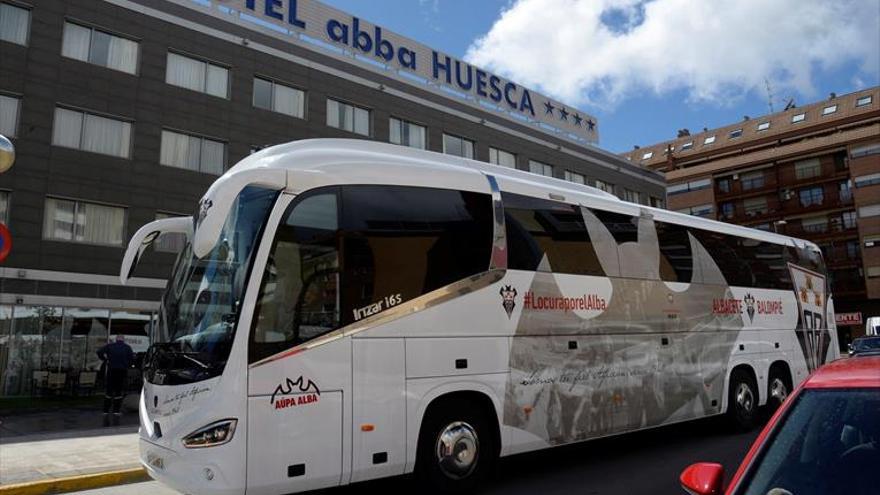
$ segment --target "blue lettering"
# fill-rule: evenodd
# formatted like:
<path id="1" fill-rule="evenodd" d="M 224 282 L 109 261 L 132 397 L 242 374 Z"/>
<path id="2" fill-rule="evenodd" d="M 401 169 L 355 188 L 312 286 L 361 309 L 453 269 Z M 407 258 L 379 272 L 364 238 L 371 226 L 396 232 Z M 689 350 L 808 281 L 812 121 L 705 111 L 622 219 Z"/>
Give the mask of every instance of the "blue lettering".
<path id="1" fill-rule="evenodd" d="M 329 38 L 334 41 L 348 44 L 348 26 L 341 23 L 338 20 L 332 19 L 327 22 L 326 30 Z"/>
<path id="2" fill-rule="evenodd" d="M 520 112 L 527 108 L 531 115 L 534 116 L 534 111 L 530 96 L 528 90 L 524 89 L 521 99 L 519 108 Z"/>
<path id="3" fill-rule="evenodd" d="M 464 90 L 470 90 L 473 84 L 472 79 L 472 73 L 471 66 L 466 63 L 462 64 L 466 67 L 467 79 L 466 83 L 463 81 L 461 71 L 462 62 L 456 60 L 455 65 L 456 79 L 458 86 Z"/>
<path id="4" fill-rule="evenodd" d="M 281 0 L 265 0 L 265 15 L 275 18 L 279 20 L 283 20 L 284 18 L 282 13 L 274 9 L 281 6 Z"/>
<path id="5" fill-rule="evenodd" d="M 501 102 L 501 90 L 499 86 L 500 82 L 500 78 L 494 75 L 490 75 L 490 84 L 491 90 L 490 97 L 493 101 L 497 102 Z"/>
<path id="6" fill-rule="evenodd" d="M 352 45 L 364 52 L 369 52 L 372 50 L 373 42 L 368 32 L 360 31 L 359 26 L 359 19 L 355 17 L 353 18 L 352 37 Z"/>
<path id="7" fill-rule="evenodd" d="M 404 47 L 401 47 L 398 52 L 397 57 L 399 64 L 404 67 L 412 70 L 416 70 L 416 59 L 415 52 Z"/>
<path id="8" fill-rule="evenodd" d="M 289 0 L 288 11 L 288 20 L 289 24 L 293 25 L 302 29 L 306 29 L 306 22 L 298 18 L 298 0 Z"/>
<path id="9" fill-rule="evenodd" d="M 391 61 L 394 57 L 394 49 L 390 42 L 382 39 L 382 31 L 380 27 L 376 25 L 375 30 L 375 55 L 384 59 L 387 61 Z"/>
<path id="10" fill-rule="evenodd" d="M 478 95 L 485 97 L 487 96 L 486 90 L 486 79 L 487 73 L 480 69 L 476 69 L 476 74 L 477 86 L 476 91 Z"/>
<path id="11" fill-rule="evenodd" d="M 450 60 L 450 56 L 445 56 L 445 64 L 441 64 L 438 59 L 438 53 L 434 50 L 432 54 L 433 64 L 433 78 L 438 80 L 440 70 L 443 70 L 445 73 L 445 77 L 447 84 L 451 84 Z"/>
<path id="12" fill-rule="evenodd" d="M 517 88 L 515 84 L 511 82 L 507 82 L 504 88 L 504 97 L 509 106 L 514 109 L 517 109 L 517 105 L 511 95 L 511 91 L 515 92 Z"/>

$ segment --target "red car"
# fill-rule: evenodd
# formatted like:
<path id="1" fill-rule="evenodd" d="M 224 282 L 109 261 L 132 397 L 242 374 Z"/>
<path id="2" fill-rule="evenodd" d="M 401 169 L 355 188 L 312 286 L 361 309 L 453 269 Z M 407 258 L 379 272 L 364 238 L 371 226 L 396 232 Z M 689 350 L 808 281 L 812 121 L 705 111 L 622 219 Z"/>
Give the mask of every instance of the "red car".
<path id="1" fill-rule="evenodd" d="M 880 495 L 880 383 L 880 356 L 865 356 L 839 360 L 823 366 L 809 377 L 776 412 L 756 440 L 724 491 L 724 467 L 715 463 L 699 463 L 691 465 L 681 473 L 680 482 L 686 492 L 696 495 L 787 495 L 821 494 Z"/>

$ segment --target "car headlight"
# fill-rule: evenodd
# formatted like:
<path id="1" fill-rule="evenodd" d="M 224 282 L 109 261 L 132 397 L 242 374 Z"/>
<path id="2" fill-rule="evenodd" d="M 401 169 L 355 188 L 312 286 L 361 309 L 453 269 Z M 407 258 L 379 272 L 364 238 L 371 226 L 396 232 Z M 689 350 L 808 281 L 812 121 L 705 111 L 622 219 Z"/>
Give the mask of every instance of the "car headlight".
<path id="1" fill-rule="evenodd" d="M 201 448 L 217 446 L 227 443 L 232 439 L 237 423 L 237 419 L 224 419 L 210 424 L 193 432 L 182 439 L 183 445 L 187 448 Z"/>

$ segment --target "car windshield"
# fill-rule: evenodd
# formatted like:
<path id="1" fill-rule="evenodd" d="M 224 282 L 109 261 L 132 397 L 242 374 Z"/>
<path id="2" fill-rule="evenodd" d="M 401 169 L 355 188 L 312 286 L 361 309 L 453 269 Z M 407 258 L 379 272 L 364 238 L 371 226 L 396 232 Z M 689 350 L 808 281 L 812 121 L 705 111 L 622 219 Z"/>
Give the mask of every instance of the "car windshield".
<path id="1" fill-rule="evenodd" d="M 831 495 L 837 494 L 858 495 L 877 494 L 876 468 L 880 465 L 880 389 L 808 389 L 803 391 L 776 429 L 750 469 L 738 494 L 743 495 L 793 495 L 816 494 Z"/>
<path id="2" fill-rule="evenodd" d="M 171 280 L 163 298 L 158 326 L 153 345 L 145 358 L 145 378 L 152 383 L 169 385 L 187 383 L 208 379 L 221 373 L 231 350 L 241 300 L 253 253 L 269 211 L 277 195 L 276 191 L 250 186 L 242 190 L 232 207 L 214 249 L 201 259 L 195 257 L 188 242 L 179 257 Z"/>
<path id="3" fill-rule="evenodd" d="M 857 352 L 880 352 L 880 337 L 868 337 L 866 338 L 860 338 L 853 341 L 853 350 Z"/>

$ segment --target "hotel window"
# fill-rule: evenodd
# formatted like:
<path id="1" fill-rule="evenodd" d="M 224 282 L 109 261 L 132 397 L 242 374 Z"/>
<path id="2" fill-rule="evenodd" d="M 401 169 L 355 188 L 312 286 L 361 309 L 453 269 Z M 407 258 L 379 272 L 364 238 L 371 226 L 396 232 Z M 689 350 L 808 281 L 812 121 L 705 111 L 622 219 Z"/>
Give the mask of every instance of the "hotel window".
<path id="1" fill-rule="evenodd" d="M 743 129 L 742 128 L 731 131 L 729 134 L 729 139 L 733 139 L 741 137 L 743 133 Z"/>
<path id="2" fill-rule="evenodd" d="M 873 99 L 872 95 L 869 95 L 858 98 L 856 101 L 856 107 L 859 107 L 872 104 L 872 99 Z"/>
<path id="3" fill-rule="evenodd" d="M 0 94 L 0 134 L 10 138 L 17 136 L 17 130 L 21 99 L 16 97 Z"/>
<path id="4" fill-rule="evenodd" d="M 426 149 L 426 127 L 417 124 L 391 117 L 390 120 L 390 143 L 421 149 Z"/>
<path id="5" fill-rule="evenodd" d="M 864 245 L 866 248 L 875 247 L 880 247 L 880 235 L 870 235 L 864 237 Z"/>
<path id="6" fill-rule="evenodd" d="M 794 115 L 790 118 L 792 123 L 796 123 L 801 122 L 805 120 L 805 113 L 802 113 Z"/>
<path id="7" fill-rule="evenodd" d="M 8 225 L 9 219 L 9 204 L 10 192 L 6 191 L 0 190 L 0 224 L 4 224 Z"/>
<path id="8" fill-rule="evenodd" d="M 880 216 L 880 204 L 872 204 L 874 205 L 863 206 L 858 209 L 860 219 L 863 218 L 876 216 Z"/>
<path id="9" fill-rule="evenodd" d="M 595 187 L 607 193 L 614 194 L 614 190 L 615 188 L 613 184 L 602 181 L 597 179 L 595 182 Z"/>
<path id="10" fill-rule="evenodd" d="M 492 164 L 503 166 L 511 168 L 516 168 L 516 155 L 512 153 L 497 148 L 489 147 L 489 162 Z"/>
<path id="11" fill-rule="evenodd" d="M 757 131 L 762 131 L 766 130 L 770 128 L 770 123 L 768 120 L 767 122 L 763 122 L 758 124 L 757 127 Z"/>
<path id="12" fill-rule="evenodd" d="M 663 199 L 658 197 L 650 196 L 650 206 L 658 208 L 663 208 L 665 207 L 665 203 Z"/>
<path id="13" fill-rule="evenodd" d="M 856 240 L 850 240 L 846 242 L 847 259 L 856 259 L 860 258 L 860 251 L 859 242 Z"/>
<path id="14" fill-rule="evenodd" d="M 223 174 L 225 167 L 226 143 L 203 137 L 167 130 L 162 130 L 160 157 L 160 164 L 180 168 L 217 175 Z"/>
<path id="15" fill-rule="evenodd" d="M 756 171 L 741 175 L 741 186 L 744 191 L 761 188 L 765 186 L 765 176 L 763 171 Z"/>
<path id="16" fill-rule="evenodd" d="M 823 108 L 822 115 L 829 115 L 834 113 L 837 111 L 838 105 L 834 104 L 836 105 L 831 105 Z"/>
<path id="17" fill-rule="evenodd" d="M 66 21 L 64 28 L 62 51 L 63 56 L 135 75 L 137 69 L 139 44 L 129 39 L 110 34 L 106 32 Z"/>
<path id="18" fill-rule="evenodd" d="M 540 162 L 533 160 L 529 160 L 529 171 L 533 173 L 550 177 L 554 177 L 553 166 Z"/>
<path id="19" fill-rule="evenodd" d="M 880 173 L 871 174 L 857 177 L 854 178 L 855 187 L 859 188 L 874 185 L 880 184 Z"/>
<path id="20" fill-rule="evenodd" d="M 828 227 L 828 221 L 826 215 L 804 218 L 801 221 L 803 230 L 807 232 L 826 232 Z"/>
<path id="21" fill-rule="evenodd" d="M 717 179 L 717 183 L 718 191 L 722 193 L 729 193 L 731 190 L 732 182 L 730 177 L 721 178 Z"/>
<path id="22" fill-rule="evenodd" d="M 26 45 L 28 40 L 28 35 L 30 20 L 30 10 L 6 3 L 0 3 L 0 40 L 21 45 Z"/>
<path id="23" fill-rule="evenodd" d="M 567 170 L 564 170 L 564 179 L 570 182 L 583 185 L 586 184 L 584 175 Z"/>
<path id="24" fill-rule="evenodd" d="M 853 197 L 852 194 L 853 182 L 848 179 L 838 182 L 838 190 L 839 200 L 842 202 L 846 202 L 851 201 Z M 876 174 L 878 175 L 878 183 L 880 183 L 880 174 Z"/>
<path id="25" fill-rule="evenodd" d="M 634 203 L 641 203 L 641 196 L 640 192 L 632 190 L 625 188 L 624 191 L 624 200 Z"/>
<path id="26" fill-rule="evenodd" d="M 327 125 L 331 127 L 366 136 L 370 136 L 370 111 L 366 109 L 358 107 L 331 99 L 327 99 Z"/>
<path id="27" fill-rule="evenodd" d="M 648 151 L 643 154 L 641 159 L 644 160 L 651 159 L 653 156 L 653 151 Z"/>
<path id="28" fill-rule="evenodd" d="M 667 187 L 667 196 L 705 189 L 709 188 L 712 183 L 711 179 L 700 179 L 694 181 L 673 185 Z"/>
<path id="29" fill-rule="evenodd" d="M 691 141 L 681 145 L 680 151 L 685 151 L 693 148 L 693 141 Z"/>
<path id="30" fill-rule="evenodd" d="M 474 142 L 464 138 L 444 133 L 443 136 L 443 153 L 470 159 L 472 159 L 474 155 Z"/>
<path id="31" fill-rule="evenodd" d="M 44 239 L 119 246 L 123 245 L 125 216 L 125 208 L 97 204 L 85 202 L 48 197 L 45 202 L 43 236 Z"/>
<path id="32" fill-rule="evenodd" d="M 266 79 L 255 77 L 253 84 L 253 106 L 259 108 L 299 118 L 304 118 L 305 106 L 305 93 L 298 89 Z"/>
<path id="33" fill-rule="evenodd" d="M 176 86 L 204 93 L 222 98 L 229 98 L 228 88 L 229 84 L 228 69 L 218 65 L 172 52 L 167 53 L 166 83 Z"/>
<path id="34" fill-rule="evenodd" d="M 125 121 L 61 107 L 56 107 L 55 112 L 52 144 L 58 146 L 76 149 L 125 158 L 129 158 L 131 149 L 131 135 L 132 123 Z"/>
<path id="35" fill-rule="evenodd" d="M 767 201 L 767 197 L 759 197 L 755 198 L 748 198 L 743 201 L 743 210 L 747 216 L 754 216 L 767 214 L 768 210 Z"/>
<path id="36" fill-rule="evenodd" d="M 691 207 L 689 213 L 691 215 L 699 217 L 711 217 L 713 213 L 714 209 L 712 204 L 705 204 Z"/>
<path id="37" fill-rule="evenodd" d="M 713 135 L 705 138 L 703 143 L 704 145 L 708 145 L 712 144 L 716 141 L 716 137 L 717 136 Z"/>
<path id="38" fill-rule="evenodd" d="M 821 164 L 819 158 L 812 158 L 805 160 L 795 162 L 795 174 L 797 179 L 800 180 L 817 177 L 821 174 Z"/>
<path id="39" fill-rule="evenodd" d="M 880 266 L 874 266 L 870 267 L 867 267 L 866 272 L 867 277 L 869 278 L 873 278 L 880 277 Z"/>
<path id="40" fill-rule="evenodd" d="M 814 205 L 822 205 L 824 198 L 824 192 L 821 186 L 807 188 L 799 190 L 800 203 L 802 207 L 808 207 Z"/>
<path id="41" fill-rule="evenodd" d="M 158 252 L 177 253 L 181 252 L 186 242 L 186 234 L 180 233 L 167 233 L 160 236 L 153 244 L 154 249 Z M 183 214 L 157 212 L 156 216 L 156 220 L 188 216 Z"/>

